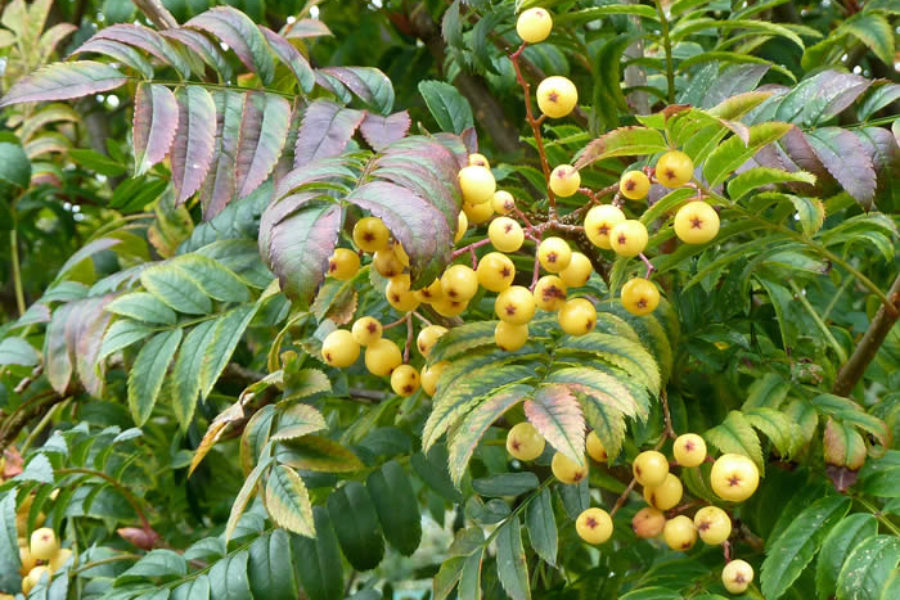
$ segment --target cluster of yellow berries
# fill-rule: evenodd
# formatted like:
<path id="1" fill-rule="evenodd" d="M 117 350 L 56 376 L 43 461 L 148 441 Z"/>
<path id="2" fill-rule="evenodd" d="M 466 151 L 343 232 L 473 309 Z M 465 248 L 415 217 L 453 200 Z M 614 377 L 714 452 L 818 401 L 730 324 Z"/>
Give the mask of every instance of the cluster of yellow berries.
<path id="1" fill-rule="evenodd" d="M 661 535 L 672 550 L 685 551 L 693 547 L 698 538 L 710 545 L 723 544 L 732 534 L 732 522 L 727 512 L 716 506 L 706 506 L 698 510 L 692 518 L 682 514 L 667 518 L 665 511 L 675 510 L 683 497 L 683 485 L 677 476 L 671 472 L 668 458 L 659 451 L 651 450 L 639 453 L 632 463 L 634 480 L 643 487 L 643 496 L 649 506 L 638 511 L 632 521 L 632 528 L 639 538 L 655 538 Z M 741 503 L 754 493 L 759 483 L 759 473 L 755 464 L 745 456 L 737 454 L 724 454 L 715 460 L 710 475 L 710 487 L 722 500 Z M 522 461 L 534 460 L 544 452 L 546 442 L 534 426 L 526 421 L 513 426 L 507 434 L 506 447 L 511 456 Z M 585 542 L 597 545 L 609 540 L 613 532 L 612 516 L 602 508 L 592 507 L 583 511 L 576 520 L 576 531 Z M 692 432 L 677 437 L 673 445 L 674 462 L 680 467 L 696 467 L 707 460 L 707 447 L 702 437 Z M 557 451 L 551 459 L 551 471 L 561 483 L 574 484 L 587 478 L 589 469 L 587 459 L 580 464 Z M 731 593 L 742 593 L 753 580 L 753 568 L 743 560 L 730 561 L 723 572 L 723 584 Z M 585 453 L 600 464 L 609 458 L 601 439 L 592 430 L 586 438 Z"/>
<path id="2" fill-rule="evenodd" d="M 24 539 L 20 538 L 19 542 L 22 582 L 22 591 L 25 595 L 45 577 L 48 582 L 53 574 L 67 563 L 72 555 L 72 550 L 60 548 L 59 540 L 51 528 L 43 527 L 33 531 L 27 544 Z M 0 599 L 5 598 L 1 594 Z"/>

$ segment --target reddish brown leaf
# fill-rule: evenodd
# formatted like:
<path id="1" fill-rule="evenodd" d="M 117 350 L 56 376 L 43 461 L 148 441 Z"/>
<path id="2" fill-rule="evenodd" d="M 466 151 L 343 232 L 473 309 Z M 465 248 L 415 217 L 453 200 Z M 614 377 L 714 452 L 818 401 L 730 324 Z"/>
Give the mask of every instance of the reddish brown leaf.
<path id="1" fill-rule="evenodd" d="M 234 199 L 236 194 L 235 165 L 238 145 L 240 141 L 240 131 L 246 97 L 243 93 L 226 92 L 214 94 L 216 109 L 216 130 L 212 168 L 201 189 L 201 203 L 203 207 L 204 219 L 208 220 L 217 214 Z"/>
<path id="2" fill-rule="evenodd" d="M 152 550 L 160 540 L 160 535 L 151 528 L 124 527 L 116 530 L 119 536 L 137 548 L 144 550 Z"/>
<path id="3" fill-rule="evenodd" d="M 165 64 L 174 67 L 182 77 L 188 77 L 190 70 L 186 60 L 156 31 L 141 25 L 125 24 L 117 24 L 102 29 L 95 34 L 92 39 L 105 39 L 114 40 L 142 50 L 152 55 Z"/>
<path id="4" fill-rule="evenodd" d="M 245 66 L 257 74 L 265 86 L 271 84 L 274 77 L 274 61 L 267 43 L 262 33 L 247 15 L 229 6 L 219 6 L 211 9 L 189 20 L 184 26 L 203 30 L 218 38 L 232 49 Z"/>
<path id="5" fill-rule="evenodd" d="M 336 156 L 342 152 L 365 116 L 365 112 L 345 108 L 326 100 L 318 100 L 309 105 L 302 121 L 295 148 L 294 166 L 298 167 L 317 159 Z"/>
<path id="6" fill-rule="evenodd" d="M 121 72 L 106 64 L 93 61 L 73 61 L 64 63 L 55 63 L 42 68 L 12 85 L 8 92 L 0 101 L 0 107 L 8 106 L 17 103 L 72 99 L 117 88 L 129 80 Z"/>
<path id="7" fill-rule="evenodd" d="M 831 174 L 844 188 L 849 194 L 867 210 L 872 209 L 876 183 L 876 175 L 872 161 L 859 139 L 851 131 L 837 127 L 823 127 L 808 133 L 803 134 L 818 157 Z"/>
<path id="8" fill-rule="evenodd" d="M 546 440 L 557 450 L 580 464 L 584 462 L 585 424 L 580 404 L 566 385 L 553 384 L 539 387 L 533 398 L 524 402 L 525 415 Z"/>
<path id="9" fill-rule="evenodd" d="M 381 151 L 387 146 L 405 137 L 411 125 L 411 118 L 406 110 L 385 117 L 368 112 L 360 126 L 360 131 L 368 144 L 377 151 Z"/>
<path id="10" fill-rule="evenodd" d="M 852 470 L 857 470 L 862 467 L 866 459 L 867 449 L 862 435 L 850 426 L 835 420 L 829 417 L 825 429 L 823 439 L 823 446 L 825 462 L 830 465 L 847 467 Z"/>
<path id="11" fill-rule="evenodd" d="M 179 109 L 179 122 L 171 153 L 172 180 L 175 191 L 177 204 L 183 203 L 199 189 L 209 170 L 215 144 L 216 122 L 216 107 L 212 97 L 206 90 L 198 86 L 185 86 L 176 93 Z"/>
<path id="12" fill-rule="evenodd" d="M 174 95 L 166 86 L 142 83 L 138 86 L 135 98 L 133 125 L 133 139 L 136 175 L 143 174 L 151 167 L 164 159 L 170 149 L 179 122 L 179 107 Z"/>
<path id="13" fill-rule="evenodd" d="M 218 46 L 211 41 L 206 35 L 200 32 L 185 28 L 165 29 L 159 33 L 166 38 L 177 41 L 201 57 L 203 61 L 214 69 L 227 81 L 233 79 L 233 70 Z"/>
<path id="14" fill-rule="evenodd" d="M 241 126 L 240 139 L 236 161 L 236 186 L 239 198 L 246 196 L 259 186 L 269 175 L 275 166 L 284 145 L 290 122 L 291 107 L 288 101 L 276 95 L 257 92 L 248 94 Z"/>
<path id="15" fill-rule="evenodd" d="M 306 38 L 333 35 L 329 28 L 321 21 L 317 19 L 300 19 L 291 24 L 287 25 L 283 34 L 286 38 Z"/>
<path id="16" fill-rule="evenodd" d="M 271 30 L 263 26 L 259 26 L 274 53 L 278 58 L 282 62 L 293 72 L 302 90 L 307 93 L 311 91 L 315 84 L 315 73 L 306 58 L 288 41 Z"/>

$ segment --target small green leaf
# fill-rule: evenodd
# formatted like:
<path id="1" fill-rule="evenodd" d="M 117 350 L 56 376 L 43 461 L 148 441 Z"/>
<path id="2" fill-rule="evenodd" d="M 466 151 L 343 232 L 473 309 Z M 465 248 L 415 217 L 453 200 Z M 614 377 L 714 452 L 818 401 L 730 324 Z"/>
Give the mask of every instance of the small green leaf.
<path id="1" fill-rule="evenodd" d="M 752 459 L 759 469 L 762 475 L 764 471 L 764 465 L 761 448 L 758 436 L 744 415 L 738 411 L 731 411 L 721 424 L 706 431 L 704 435 L 707 441 L 724 453 L 733 453 L 742 454 Z"/>
<path id="2" fill-rule="evenodd" d="M 704 167 L 704 175 L 710 186 L 715 186 L 721 183 L 735 170 L 756 154 L 759 149 L 779 139 L 791 129 L 792 125 L 786 123 L 768 122 L 754 125 L 749 128 L 749 142 L 745 143 L 740 137 L 734 135 L 718 146 L 707 158 Z"/>
<path id="3" fill-rule="evenodd" d="M 343 596 L 343 584 L 342 565 L 338 542 L 333 529 L 331 520 L 325 507 L 317 506 L 314 510 L 315 539 L 298 536 L 292 536 L 294 564 L 307 597 L 311 600 L 340 600 Z"/>
<path id="4" fill-rule="evenodd" d="M 268 600 L 296 600 L 298 596 L 298 585 L 291 562 L 290 536 L 287 532 L 277 528 L 269 534 L 261 536 L 254 540 L 249 549 L 249 560 L 248 573 L 251 590 L 255 598 L 264 598 Z"/>
<path id="5" fill-rule="evenodd" d="M 217 600 L 243 600 L 250 597 L 250 591 L 248 575 L 248 564 L 249 554 L 247 550 L 242 550 L 234 554 L 229 555 L 213 564 L 208 573 L 208 578 L 210 582 L 210 598 Z"/>
<path id="6" fill-rule="evenodd" d="M 532 547 L 541 558 L 551 565 L 556 565 L 558 546 L 558 532 L 552 505 L 550 489 L 545 488 L 535 497 L 529 503 L 526 509 L 525 521 Z"/>
<path id="7" fill-rule="evenodd" d="M 366 571 L 375 567 L 380 563 L 384 554 L 384 545 L 376 511 L 372 500 L 365 486 L 357 481 L 351 481 L 331 494 L 327 503 L 334 529 L 344 554 L 352 566 L 359 571 Z"/>
<path id="8" fill-rule="evenodd" d="M 28 188 L 30 183 L 32 167 L 29 159 L 17 138 L 12 134 L 0 134 L 0 181 L 9 183 L 23 189 Z"/>
<path id="9" fill-rule="evenodd" d="M 142 347 L 128 376 L 128 404 L 135 422 L 140 426 L 144 424 L 151 414 L 162 386 L 165 375 L 183 335 L 182 329 L 158 333 Z"/>
<path id="10" fill-rule="evenodd" d="M 16 493 L 6 493 L 0 503 L 0 588 L 13 593 L 20 591 L 20 584 L 22 579 L 19 574 L 21 566 L 20 555 L 17 540 Z"/>
<path id="11" fill-rule="evenodd" d="M 530 600 L 531 596 L 528 571 L 521 535 L 521 526 L 518 516 L 514 516 L 501 526 L 496 538 L 497 554 L 497 570 L 501 585 L 508 595 L 514 600 Z"/>
<path id="12" fill-rule="evenodd" d="M 204 358 L 208 354 L 215 330 L 216 320 L 207 320 L 196 325 L 186 336 L 173 366 L 169 392 L 172 400 L 174 411 L 182 430 L 186 431 L 193 417 L 196 406 L 200 398 L 202 380 L 201 374 Z"/>
<path id="13" fill-rule="evenodd" d="M 392 546 L 405 556 L 409 556 L 418 548 L 422 535 L 419 505 L 407 474 L 399 464 L 394 461 L 389 461 L 378 470 L 371 473 L 366 480 L 366 486 L 375 506 L 385 537 Z"/>
<path id="14" fill-rule="evenodd" d="M 292 440 L 328 428 L 325 420 L 321 413 L 311 405 L 298 403 L 290 406 L 278 415 L 278 424 L 270 438 L 274 441 Z"/>
<path id="15" fill-rule="evenodd" d="M 168 306 L 152 294 L 145 292 L 131 292 L 118 297 L 105 307 L 107 311 L 118 315 L 128 317 L 133 320 L 165 325 L 175 325 L 177 318 L 176 313 Z"/>
<path id="16" fill-rule="evenodd" d="M 790 172 L 779 169 L 764 167 L 755 167 L 742 172 L 729 181 L 727 186 L 729 195 L 733 200 L 738 200 L 746 194 L 757 188 L 769 185 L 795 182 L 806 183 L 812 185 L 816 183 L 816 176 L 805 171 Z"/>
<path id="17" fill-rule="evenodd" d="M 440 130 L 459 134 L 468 129 L 474 127 L 474 120 L 471 107 L 468 102 L 454 86 L 448 83 L 440 81 L 426 80 L 419 83 L 418 88 L 428 108 L 438 125 Z"/>
<path id="18" fill-rule="evenodd" d="M 491 497 L 518 496 L 526 492 L 537 488 L 540 482 L 535 474 L 530 472 L 521 472 L 517 473 L 500 473 L 485 477 L 472 480 L 472 485 L 475 491 L 483 496 Z"/>
<path id="19" fill-rule="evenodd" d="M 145 578 L 152 578 L 171 579 L 186 575 L 187 571 L 187 565 L 185 559 L 175 551 L 164 549 L 157 549 L 151 551 L 123 573 L 116 578 L 117 585 L 141 580 Z"/>
<path id="20" fill-rule="evenodd" d="M 266 507 L 272 519 L 277 525 L 300 535 L 311 537 L 315 537 L 316 533 L 314 528 L 312 508 L 306 487 L 298 474 L 292 469 L 283 465 L 277 465 L 270 472 L 266 487 Z"/>
<path id="21" fill-rule="evenodd" d="M 232 505 L 232 508 L 224 532 L 224 537 L 227 543 L 230 539 L 256 489 L 262 475 L 265 470 L 272 462 L 271 456 L 259 462 L 256 466 L 247 476 Z"/>
<path id="22" fill-rule="evenodd" d="M 212 304 L 210 299 L 203 291 L 198 282 L 179 269 L 171 267 L 168 263 L 149 267 L 141 273 L 141 283 L 145 289 L 169 307 L 178 312 L 195 315 L 209 314 L 212 310 Z"/>
<path id="23" fill-rule="evenodd" d="M 663 134 L 659 131 L 648 127 L 628 126 L 615 129 L 590 142 L 581 152 L 575 163 L 576 168 L 582 168 L 594 162 L 608 158 L 623 156 L 637 156 L 663 152 L 669 149 Z"/>
<path id="24" fill-rule="evenodd" d="M 281 442 L 276 446 L 276 455 L 279 461 L 296 469 L 331 473 L 352 472 L 362 468 L 362 464 L 352 452 L 337 442 L 326 438 L 313 435 L 307 435 L 299 439 Z"/>
<path id="25" fill-rule="evenodd" d="M 0 340 L 0 366 L 5 365 L 11 365 L 32 366 L 37 365 L 40 359 L 36 350 L 28 342 L 21 338 L 14 337 L 11 337 Z"/>

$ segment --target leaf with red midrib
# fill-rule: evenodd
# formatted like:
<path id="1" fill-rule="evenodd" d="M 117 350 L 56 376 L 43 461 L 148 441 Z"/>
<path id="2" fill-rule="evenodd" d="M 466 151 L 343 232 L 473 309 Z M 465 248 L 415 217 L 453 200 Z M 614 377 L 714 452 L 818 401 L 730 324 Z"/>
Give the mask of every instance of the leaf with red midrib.
<path id="1" fill-rule="evenodd" d="M 212 158 L 215 141 L 216 107 L 211 95 L 204 89 L 198 86 L 187 86 L 176 91 L 179 108 L 179 124 L 171 151 L 171 159 L 172 179 L 176 194 L 176 203 L 180 204 L 184 202 L 199 189 L 208 172 Z"/>
<path id="2" fill-rule="evenodd" d="M 149 168 L 163 160 L 168 153 L 178 126 L 179 108 L 175 96 L 166 86 L 145 83 L 139 85 L 136 92 L 133 125 L 133 139 L 135 159 L 135 170 L 137 175 L 144 174 Z"/>
<path id="3" fill-rule="evenodd" d="M 566 385 L 553 384 L 540 386 L 532 399 L 525 401 L 524 408 L 526 417 L 554 448 L 579 464 L 584 464 L 585 430 L 584 416 L 580 405 Z"/>

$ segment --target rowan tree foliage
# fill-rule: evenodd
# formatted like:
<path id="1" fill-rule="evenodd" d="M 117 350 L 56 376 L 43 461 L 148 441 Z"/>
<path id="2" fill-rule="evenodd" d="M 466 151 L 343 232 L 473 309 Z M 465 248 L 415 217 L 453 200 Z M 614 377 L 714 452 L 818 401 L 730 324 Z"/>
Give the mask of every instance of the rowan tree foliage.
<path id="1" fill-rule="evenodd" d="M 900 5 L 890 0 L 825 2 L 670 0 L 271 2 L 11 0 L 0 17 L 0 273 L 0 597 L 130 599 L 625 598 L 629 600 L 747 598 L 894 599 L 900 595 L 900 299 L 900 90 L 895 43 Z"/>

